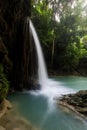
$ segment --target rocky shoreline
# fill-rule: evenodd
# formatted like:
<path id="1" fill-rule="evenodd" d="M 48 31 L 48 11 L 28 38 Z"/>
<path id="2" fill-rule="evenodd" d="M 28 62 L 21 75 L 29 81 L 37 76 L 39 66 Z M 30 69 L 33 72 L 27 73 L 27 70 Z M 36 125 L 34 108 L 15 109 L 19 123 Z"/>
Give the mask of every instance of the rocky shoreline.
<path id="1" fill-rule="evenodd" d="M 73 111 L 81 117 L 87 120 L 87 90 L 82 90 L 74 94 L 63 95 L 60 99 L 58 99 L 57 103 L 65 108 L 65 107 Z"/>
<path id="2" fill-rule="evenodd" d="M 19 115 L 14 109 L 11 104 L 8 100 L 4 99 L 2 103 L 0 105 L 0 130 L 36 130 L 38 129 L 34 126 L 24 118 Z"/>

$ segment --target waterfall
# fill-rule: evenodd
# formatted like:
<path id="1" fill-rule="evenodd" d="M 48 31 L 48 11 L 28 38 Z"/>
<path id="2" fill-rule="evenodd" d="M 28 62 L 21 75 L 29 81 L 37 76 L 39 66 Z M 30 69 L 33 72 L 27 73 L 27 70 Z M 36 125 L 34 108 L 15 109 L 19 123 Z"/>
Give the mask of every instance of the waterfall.
<path id="1" fill-rule="evenodd" d="M 53 105 L 53 98 L 57 96 L 57 97 L 62 95 L 63 94 L 70 93 L 71 91 L 72 90 L 67 88 L 63 86 L 62 86 L 60 82 L 57 82 L 53 80 L 48 78 L 48 76 L 45 64 L 43 55 L 42 50 L 41 48 L 39 39 L 33 24 L 31 20 L 30 20 L 28 16 L 27 20 L 27 24 L 30 24 L 30 28 L 32 35 L 34 39 L 36 49 L 37 53 L 38 61 L 38 76 L 39 84 L 40 84 L 42 88 L 41 90 L 37 92 L 33 91 L 30 93 L 37 95 L 43 95 L 48 98 L 48 103 L 49 105 L 47 106 L 51 106 L 48 108 L 54 108 Z"/>
<path id="2" fill-rule="evenodd" d="M 38 59 L 38 71 L 39 83 L 42 87 L 45 82 L 46 84 L 46 82 L 48 78 L 48 76 L 45 64 L 43 55 L 42 50 L 41 48 L 39 39 L 33 24 L 31 20 L 28 18 L 27 20 L 30 24 L 30 28 L 33 36 L 36 48 Z"/>

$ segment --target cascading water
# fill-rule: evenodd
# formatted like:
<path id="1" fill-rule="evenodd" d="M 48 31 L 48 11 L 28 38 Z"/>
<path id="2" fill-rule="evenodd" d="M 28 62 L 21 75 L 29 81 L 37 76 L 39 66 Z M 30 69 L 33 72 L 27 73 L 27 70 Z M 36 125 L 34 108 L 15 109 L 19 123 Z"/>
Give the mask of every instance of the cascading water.
<path id="1" fill-rule="evenodd" d="M 64 94 L 67 93 L 71 92 L 71 90 L 68 90 L 70 89 L 64 87 L 58 82 L 52 80 L 48 78 L 48 76 L 45 64 L 43 55 L 42 50 L 41 48 L 39 39 L 37 35 L 36 31 L 32 22 L 29 18 L 28 16 L 27 21 L 29 25 L 30 22 L 30 26 L 31 32 L 33 36 L 36 48 L 38 59 L 38 74 L 39 84 L 41 85 L 42 89 L 36 93 L 34 94 L 38 95 L 39 94 L 44 95 L 48 97 L 48 99 L 52 101 L 55 96 L 57 96 L 57 97 L 64 93 Z"/>
<path id="2" fill-rule="evenodd" d="M 29 21 L 29 17 L 28 19 L 28 23 L 30 21 L 30 28 L 34 39 L 37 52 L 38 58 L 38 72 L 39 82 L 41 86 L 45 83 L 43 82 L 46 82 L 48 78 L 47 71 L 45 65 L 44 59 L 41 48 L 39 40 L 36 32 L 32 22 L 31 21 L 30 19 Z"/>

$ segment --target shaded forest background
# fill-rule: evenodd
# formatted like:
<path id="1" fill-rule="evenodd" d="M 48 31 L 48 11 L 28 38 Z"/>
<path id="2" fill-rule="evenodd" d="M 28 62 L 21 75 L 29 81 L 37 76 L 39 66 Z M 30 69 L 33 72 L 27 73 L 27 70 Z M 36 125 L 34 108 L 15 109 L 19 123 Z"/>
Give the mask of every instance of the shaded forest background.
<path id="1" fill-rule="evenodd" d="M 46 64 L 48 69 L 49 74 L 54 75 L 67 74 L 65 75 L 77 74 L 82 76 L 86 76 L 87 74 L 87 5 L 83 3 L 86 1 L 84 0 L 66 0 L 68 1 L 62 0 L 30 0 L 8 0 L 2 0 L 4 1 L 0 1 L 0 90 L 2 94 L 2 98 L 6 95 L 8 91 L 9 85 L 10 83 L 10 89 L 21 89 L 25 87 L 23 86 L 28 86 L 28 89 L 32 89 L 31 84 L 33 82 L 31 77 L 36 76 L 36 72 L 37 64 L 35 60 L 35 50 L 33 41 L 30 34 L 29 33 L 29 25 L 26 25 L 27 17 L 28 16 L 31 18 L 34 24 L 38 34 L 44 54 L 46 60 Z M 3 84 L 5 89 L 2 88 Z M 27 29 L 28 33 L 25 33 Z M 37 56 L 36 59 L 37 61 Z"/>
<path id="2" fill-rule="evenodd" d="M 32 19 L 33 21 L 39 36 L 43 49 L 46 60 L 47 66 L 48 66 L 48 70 L 55 72 L 55 74 L 61 73 L 64 74 L 71 74 L 76 72 L 81 75 L 86 75 L 87 73 L 87 68 L 86 70 L 87 62 L 87 5 L 84 0 L 78 0 L 80 1 L 74 0 L 67 0 L 69 1 L 61 0 L 56 1 L 48 0 L 37 0 L 36 2 L 33 0 L 32 7 Z"/>

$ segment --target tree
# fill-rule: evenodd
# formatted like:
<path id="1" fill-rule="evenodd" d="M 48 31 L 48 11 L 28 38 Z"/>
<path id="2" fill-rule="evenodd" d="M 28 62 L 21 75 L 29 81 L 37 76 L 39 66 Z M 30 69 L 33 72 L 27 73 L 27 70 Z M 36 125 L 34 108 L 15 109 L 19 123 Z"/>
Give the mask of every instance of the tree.
<path id="1" fill-rule="evenodd" d="M 86 24 L 86 16 L 84 19 L 83 16 L 86 15 L 87 10 L 85 5 L 84 7 L 83 4 L 84 0 L 79 1 L 73 0 L 67 0 L 69 1 L 61 0 L 45 0 L 47 1 L 41 0 L 36 0 L 38 1 L 33 1 L 33 7 L 32 5 L 33 10 L 32 11 L 33 13 L 32 18 L 36 27 L 38 33 L 41 41 L 41 43 L 44 49 L 45 56 L 47 60 L 48 66 L 50 66 L 50 63 L 51 59 L 52 59 L 53 67 L 53 69 L 65 69 L 66 67 L 67 71 L 70 67 L 71 69 L 71 63 L 76 68 L 79 62 L 79 60 L 85 53 L 86 55 L 86 51 L 82 43 L 81 44 L 81 39 L 87 32 L 87 30 L 85 26 Z M 52 58 L 51 58 L 51 54 L 52 56 Z M 49 35 L 46 34 L 51 34 Z M 80 57 L 79 55 L 80 53 Z M 51 13 L 48 13 L 49 12 Z M 52 50 L 52 53 L 51 52 Z"/>

